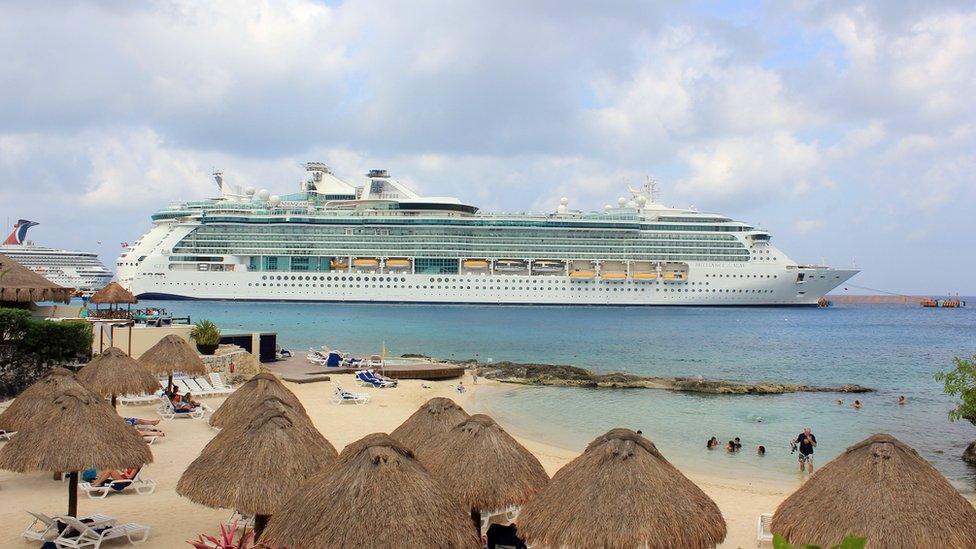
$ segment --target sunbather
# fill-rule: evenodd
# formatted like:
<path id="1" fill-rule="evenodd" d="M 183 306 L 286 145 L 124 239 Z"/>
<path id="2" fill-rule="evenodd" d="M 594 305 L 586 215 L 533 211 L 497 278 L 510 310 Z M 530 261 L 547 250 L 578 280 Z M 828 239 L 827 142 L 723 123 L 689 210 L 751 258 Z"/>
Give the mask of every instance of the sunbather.
<path id="1" fill-rule="evenodd" d="M 92 483 L 93 486 L 104 486 L 113 482 L 123 480 L 130 480 L 135 477 L 138 471 L 136 468 L 128 468 L 123 471 L 113 470 L 107 470 L 98 475 Z"/>
<path id="2" fill-rule="evenodd" d="M 160 420 L 158 419 L 152 420 L 140 418 L 130 417 L 124 417 L 125 421 L 134 427 L 138 425 L 155 426 L 159 424 Z"/>
<path id="3" fill-rule="evenodd" d="M 193 410 L 193 406 L 185 401 L 180 394 L 178 390 L 174 389 L 170 398 L 171 405 L 176 412 L 189 412 Z"/>
<path id="4" fill-rule="evenodd" d="M 184 393 L 182 397 L 182 402 L 187 405 L 191 408 L 196 408 L 202 405 L 200 402 L 193 399 L 191 394 L 188 390 L 188 392 Z"/>

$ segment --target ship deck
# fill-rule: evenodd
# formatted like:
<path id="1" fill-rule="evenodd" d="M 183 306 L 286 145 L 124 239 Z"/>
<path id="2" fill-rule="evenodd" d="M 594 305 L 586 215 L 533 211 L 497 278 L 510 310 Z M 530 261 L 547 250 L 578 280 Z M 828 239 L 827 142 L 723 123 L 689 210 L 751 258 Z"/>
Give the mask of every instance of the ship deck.
<path id="1" fill-rule="evenodd" d="M 328 381 L 330 375 L 353 374 L 362 368 L 335 367 L 331 368 L 309 362 L 303 354 L 266 364 L 269 369 L 284 380 L 297 383 L 304 383 Z M 381 373 L 389 378 L 400 379 L 440 380 L 458 378 L 462 376 L 465 368 L 454 364 L 431 362 L 414 364 L 399 364 L 386 366 Z"/>

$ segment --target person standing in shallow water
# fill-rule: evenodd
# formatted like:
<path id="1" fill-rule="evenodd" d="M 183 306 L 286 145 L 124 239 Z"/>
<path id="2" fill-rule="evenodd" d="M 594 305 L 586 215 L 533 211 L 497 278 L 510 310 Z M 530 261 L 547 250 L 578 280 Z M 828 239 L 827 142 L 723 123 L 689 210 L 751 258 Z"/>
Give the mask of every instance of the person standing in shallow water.
<path id="1" fill-rule="evenodd" d="M 804 464 L 806 464 L 809 473 L 813 474 L 813 457 L 814 449 L 817 444 L 816 437 L 812 434 L 811 430 L 808 426 L 798 436 L 794 442 L 799 445 L 799 454 L 798 459 L 800 472 L 802 473 L 804 469 Z"/>

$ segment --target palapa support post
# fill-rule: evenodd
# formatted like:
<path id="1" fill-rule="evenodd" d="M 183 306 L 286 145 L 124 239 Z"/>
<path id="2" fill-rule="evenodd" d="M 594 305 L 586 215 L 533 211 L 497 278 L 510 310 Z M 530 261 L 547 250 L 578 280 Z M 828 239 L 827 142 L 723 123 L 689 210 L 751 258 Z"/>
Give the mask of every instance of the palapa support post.
<path id="1" fill-rule="evenodd" d="M 114 392 L 111 396 L 111 404 L 113 408 L 113 409 L 117 409 L 117 396 Z"/>
<path id="2" fill-rule="evenodd" d="M 481 514 L 480 509 L 471 508 L 471 517 L 475 527 L 479 539 L 480 541 L 481 535 Z"/>
<path id="3" fill-rule="evenodd" d="M 256 514 L 254 517 L 253 526 L 253 530 L 255 535 L 255 539 L 259 539 L 263 532 L 266 526 L 269 519 L 269 515 Z"/>
<path id="4" fill-rule="evenodd" d="M 68 472 L 68 484 L 69 488 L 68 499 L 68 511 L 66 515 L 77 518 L 78 496 L 79 473 L 77 471 Z"/>

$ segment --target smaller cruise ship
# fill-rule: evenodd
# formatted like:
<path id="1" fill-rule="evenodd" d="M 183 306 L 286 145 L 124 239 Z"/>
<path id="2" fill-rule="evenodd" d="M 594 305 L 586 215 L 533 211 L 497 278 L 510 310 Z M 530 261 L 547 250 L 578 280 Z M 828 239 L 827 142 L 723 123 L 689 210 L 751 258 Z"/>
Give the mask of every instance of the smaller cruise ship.
<path id="1" fill-rule="evenodd" d="M 95 253 L 38 246 L 26 239 L 28 229 L 39 224 L 37 222 L 21 219 L 14 226 L 13 230 L 0 246 L 0 254 L 7 256 L 58 285 L 74 289 L 84 294 L 93 293 L 107 284 L 113 279 L 113 273 L 106 268 Z"/>

